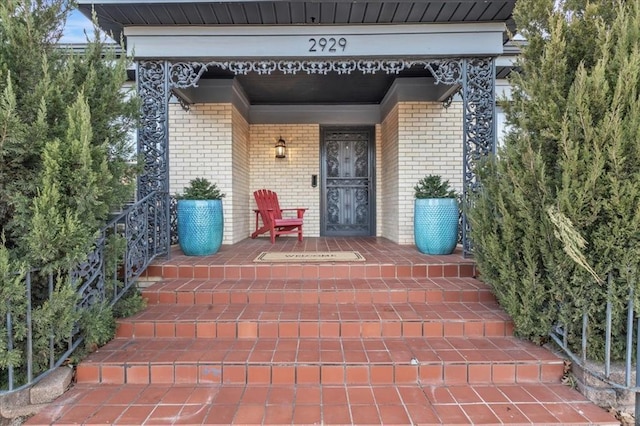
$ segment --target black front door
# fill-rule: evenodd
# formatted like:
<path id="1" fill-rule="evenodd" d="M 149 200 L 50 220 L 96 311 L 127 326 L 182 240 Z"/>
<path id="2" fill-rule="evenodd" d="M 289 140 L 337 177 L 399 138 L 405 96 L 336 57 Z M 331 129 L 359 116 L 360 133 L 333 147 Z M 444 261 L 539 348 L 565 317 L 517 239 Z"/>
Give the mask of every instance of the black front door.
<path id="1" fill-rule="evenodd" d="M 322 127 L 321 135 L 321 236 L 368 236 L 375 235 L 375 204 L 374 185 L 375 155 L 374 151 L 375 129 L 371 127 Z"/>

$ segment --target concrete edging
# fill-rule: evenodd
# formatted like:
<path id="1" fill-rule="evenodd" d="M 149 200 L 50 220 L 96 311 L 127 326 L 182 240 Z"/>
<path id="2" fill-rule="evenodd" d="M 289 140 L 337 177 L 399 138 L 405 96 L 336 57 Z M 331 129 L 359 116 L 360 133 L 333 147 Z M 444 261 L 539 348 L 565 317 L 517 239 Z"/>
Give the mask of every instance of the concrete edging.
<path id="1" fill-rule="evenodd" d="M 66 391 L 71 383 L 73 376 L 73 368 L 66 366 L 57 368 L 40 381 L 32 386 L 21 390 L 2 395 L 0 395 L 0 420 L 5 419 L 13 419 L 21 417 L 26 417 L 35 414 Z"/>

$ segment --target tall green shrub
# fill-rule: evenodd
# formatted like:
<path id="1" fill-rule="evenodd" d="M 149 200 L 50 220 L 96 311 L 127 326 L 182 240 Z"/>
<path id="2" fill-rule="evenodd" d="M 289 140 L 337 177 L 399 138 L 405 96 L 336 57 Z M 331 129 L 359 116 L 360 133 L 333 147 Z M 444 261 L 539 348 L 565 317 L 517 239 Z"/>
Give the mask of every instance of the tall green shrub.
<path id="1" fill-rule="evenodd" d="M 92 165 L 97 173 L 99 167 L 106 167 L 101 192 L 89 200 L 101 208 L 91 210 L 104 222 L 110 209 L 114 209 L 132 197 L 134 169 L 130 164 L 132 152 L 127 136 L 137 123 L 138 105 L 137 99 L 126 95 L 123 86 L 127 79 L 128 57 L 118 55 L 114 46 L 106 44 L 97 31 L 82 53 L 75 53 L 58 44 L 64 22 L 73 4 L 65 0 L 7 0 L 0 3 L 0 93 L 4 93 L 0 116 L 7 117 L 12 121 L 12 129 L 0 135 L 0 228 L 5 231 L 8 246 L 18 256 L 28 255 L 31 248 L 24 237 L 31 227 L 32 200 L 41 190 L 45 147 L 54 140 L 65 141 L 68 137 L 69 128 L 74 126 L 74 115 L 68 113 L 68 107 L 76 103 L 80 94 L 87 105 L 92 129 L 88 140 Z M 65 172 L 72 175 L 73 169 Z"/>
<path id="2" fill-rule="evenodd" d="M 105 157 L 95 152 L 106 148 L 91 146 L 92 132 L 91 115 L 83 93 L 79 91 L 77 100 L 68 108 L 68 125 L 67 134 L 63 141 L 56 139 L 47 142 L 42 153 L 43 161 L 42 179 L 35 197 L 31 199 L 30 216 L 24 244 L 28 249 L 27 254 L 30 264 L 39 265 L 48 272 L 69 268 L 85 258 L 97 236 L 97 232 L 108 212 L 108 207 L 103 200 L 111 177 Z"/>
<path id="3" fill-rule="evenodd" d="M 512 128 L 498 157 L 487 162 L 479 175 L 484 189 L 473 199 L 475 206 L 469 213 L 476 256 L 483 278 L 492 285 L 501 303 L 514 319 L 517 333 L 537 341 L 544 340 L 556 322 L 567 325 L 570 330 L 579 330 L 583 311 L 590 317 L 591 356 L 602 357 L 604 306 L 609 298 L 614 304 L 614 329 L 617 343 L 626 331 L 623 319 L 625 303 L 630 286 L 638 288 L 640 255 L 640 101 L 640 1 L 603 1 L 592 3 L 582 1 L 520 0 L 516 5 L 515 15 L 518 29 L 527 40 L 518 63 L 519 70 L 511 79 L 513 94 L 511 102 L 505 104 L 507 119 Z M 605 284 L 610 276 L 612 286 Z"/>
<path id="4" fill-rule="evenodd" d="M 0 295 L 4 303 L 0 309 L 3 321 L 0 325 L 0 390 L 5 385 L 7 364 L 24 368 L 26 289 L 24 275 L 31 268 L 32 300 L 34 375 L 48 368 L 48 352 L 51 338 L 58 355 L 67 349 L 70 335 L 80 329 L 88 338 L 89 345 L 104 343 L 113 331 L 112 310 L 107 304 L 99 303 L 89 314 L 78 311 L 78 287 L 83 284 L 82 279 L 72 280 L 70 273 L 93 250 L 98 232 L 113 211 L 132 198 L 135 173 L 128 137 L 137 122 L 139 102 L 124 89 L 129 61 L 115 46 L 106 43 L 96 31 L 79 54 L 58 44 L 66 18 L 74 4 L 66 0 L 5 0 L 0 3 L 0 232 L 4 236 L 0 248 Z M 4 343 L 8 332 L 6 313 L 12 313 L 14 348 L 10 352 Z M 114 260 L 122 256 L 122 243 L 105 249 Z M 107 268 L 107 286 L 111 289 L 119 284 L 112 268 Z M 18 370 L 15 375 L 20 379 L 25 374 Z"/>
<path id="5" fill-rule="evenodd" d="M 0 332 L 3 336 L 7 336 L 8 326 L 6 319 L 8 314 L 12 317 L 15 322 L 12 331 L 17 341 L 19 341 L 25 338 L 27 332 L 25 322 L 26 302 L 25 291 L 23 280 L 25 272 L 25 266 L 11 261 L 8 250 L 0 243 L 0 284 L 0 300 L 4 301 L 0 305 L 0 317 L 4 319 L 0 323 Z M 23 353 L 20 348 L 14 348 L 10 350 L 5 338 L 0 339 L 0 379 L 4 379 L 2 372 L 10 365 L 19 366 L 23 363 L 24 358 Z"/>

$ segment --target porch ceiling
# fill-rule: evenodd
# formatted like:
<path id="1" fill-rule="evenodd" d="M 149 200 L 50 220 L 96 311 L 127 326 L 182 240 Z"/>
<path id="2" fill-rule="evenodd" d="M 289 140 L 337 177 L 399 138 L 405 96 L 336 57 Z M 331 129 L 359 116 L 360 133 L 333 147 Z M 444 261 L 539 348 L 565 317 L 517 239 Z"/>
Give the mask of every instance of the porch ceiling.
<path id="1" fill-rule="evenodd" d="M 423 69 L 408 69 L 396 75 L 380 73 L 366 75 L 358 71 L 354 72 L 349 75 L 340 75 L 332 73 L 324 75 L 300 73 L 293 75 L 286 75 L 277 71 L 269 75 L 260 75 L 252 73 L 235 77 L 246 95 L 249 102 L 253 105 L 284 105 L 307 104 L 379 104 L 383 99 L 396 78 L 403 77 L 430 77 L 429 72 Z M 205 84 L 200 84 L 200 87 L 186 90 L 189 94 L 189 98 L 195 103 L 211 102 L 215 95 L 216 88 L 210 88 Z M 204 74 L 203 79 L 234 78 L 229 72 L 219 70 Z M 427 96 L 431 100 L 437 100 L 447 88 L 441 85 L 439 86 L 429 86 L 431 93 Z"/>
<path id="2" fill-rule="evenodd" d="M 512 13 L 516 0 L 397 0 L 393 1 L 377 0 L 354 1 L 350 0 L 311 1 L 297 0 L 280 1 L 274 0 L 232 0 L 212 2 L 201 0 L 182 1 L 176 0 L 140 0 L 136 1 L 116 0 L 80 0 L 78 8 L 81 12 L 90 17 L 94 7 L 100 27 L 109 32 L 118 40 L 126 26 L 162 25 L 241 25 L 360 24 L 395 24 L 418 23 L 475 22 L 506 22 L 509 27 L 513 27 Z"/>
<path id="3" fill-rule="evenodd" d="M 338 75 L 329 75 L 323 76 L 302 74 L 293 76 L 287 75 L 277 75 L 261 76 L 253 74 L 238 78 L 250 101 L 253 105 L 268 104 L 302 104 L 306 103 L 325 104 L 347 103 L 354 104 L 376 104 L 380 102 L 393 82 L 394 77 L 382 74 L 374 76 L 352 75 L 347 77 Z"/>

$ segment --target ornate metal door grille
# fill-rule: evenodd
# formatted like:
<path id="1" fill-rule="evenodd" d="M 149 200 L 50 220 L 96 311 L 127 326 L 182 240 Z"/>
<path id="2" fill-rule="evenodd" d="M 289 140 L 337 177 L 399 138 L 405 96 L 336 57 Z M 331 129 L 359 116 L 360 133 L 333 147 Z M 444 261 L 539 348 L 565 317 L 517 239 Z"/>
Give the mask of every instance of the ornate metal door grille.
<path id="1" fill-rule="evenodd" d="M 375 226 L 375 212 L 372 182 L 374 170 L 373 140 L 374 130 L 370 128 L 323 128 L 322 133 L 322 169 L 321 234 L 325 236 L 368 236 L 374 234 Z"/>

